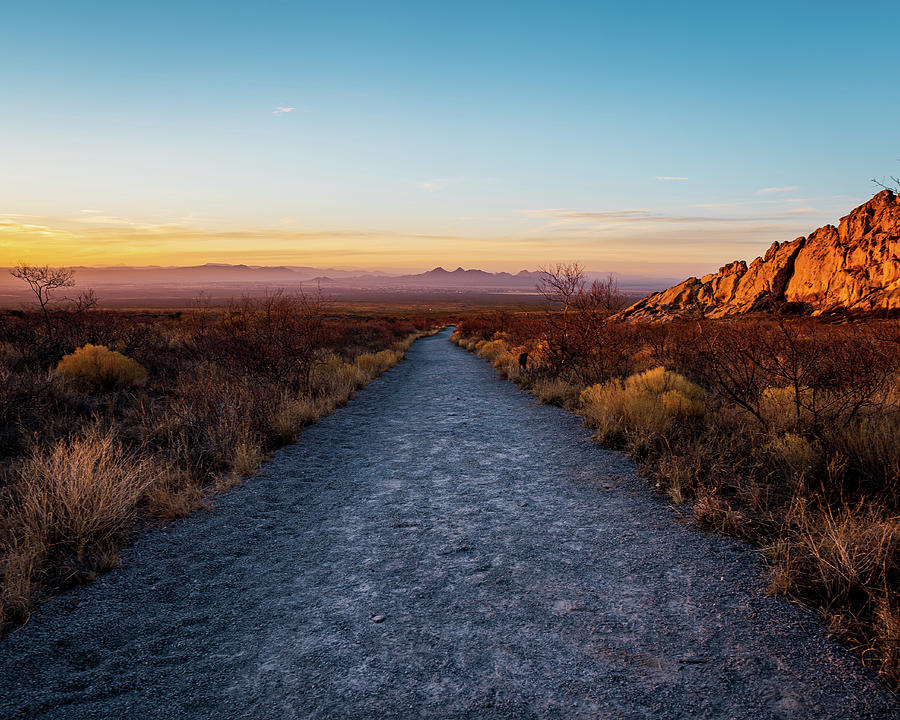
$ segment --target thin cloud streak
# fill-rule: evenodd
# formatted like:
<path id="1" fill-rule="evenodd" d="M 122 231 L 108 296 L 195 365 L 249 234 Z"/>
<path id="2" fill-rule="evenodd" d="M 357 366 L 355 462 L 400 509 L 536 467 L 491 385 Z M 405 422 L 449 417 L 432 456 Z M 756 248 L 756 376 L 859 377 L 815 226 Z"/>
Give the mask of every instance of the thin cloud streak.
<path id="1" fill-rule="evenodd" d="M 762 188 L 756 191 L 756 195 L 766 195 L 792 192 L 797 190 L 799 186 L 786 186 L 784 187 L 770 187 Z"/>
<path id="2" fill-rule="evenodd" d="M 280 106 L 273 110 L 272 114 L 277 116 L 293 112 L 297 108 L 291 107 L 284 107 Z"/>
<path id="3" fill-rule="evenodd" d="M 558 209 L 523 210 L 523 213 L 531 217 L 561 220 L 565 221 L 589 223 L 597 225 L 610 224 L 645 224 L 649 223 L 666 224 L 712 223 L 735 223 L 758 222 L 758 218 L 739 218 L 696 216 L 660 215 L 645 209 L 627 209 L 615 211 L 605 211 L 593 212 Z"/>

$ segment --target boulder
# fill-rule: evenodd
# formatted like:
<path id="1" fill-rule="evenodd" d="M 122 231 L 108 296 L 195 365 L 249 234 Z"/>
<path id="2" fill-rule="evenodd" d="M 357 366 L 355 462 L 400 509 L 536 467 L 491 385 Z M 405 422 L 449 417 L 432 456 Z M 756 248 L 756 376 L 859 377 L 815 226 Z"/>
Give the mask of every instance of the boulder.
<path id="1" fill-rule="evenodd" d="M 783 303 L 803 304 L 815 314 L 837 311 L 870 311 L 900 309 L 900 199 L 891 190 L 884 190 L 840 220 L 838 227 L 827 225 L 804 237 L 785 243 L 774 242 L 764 256 L 756 258 L 748 265 L 743 261 L 735 261 L 702 278 L 690 278 L 664 291 L 649 296 L 618 314 L 621 319 L 658 320 L 683 315 L 722 317 L 769 310 Z"/>

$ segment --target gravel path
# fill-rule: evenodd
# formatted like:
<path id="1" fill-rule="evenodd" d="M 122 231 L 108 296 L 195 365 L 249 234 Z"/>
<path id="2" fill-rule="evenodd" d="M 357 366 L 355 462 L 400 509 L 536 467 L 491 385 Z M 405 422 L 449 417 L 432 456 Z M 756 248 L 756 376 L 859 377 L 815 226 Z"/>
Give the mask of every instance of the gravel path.
<path id="1" fill-rule="evenodd" d="M 500 718 L 900 718 L 897 706 L 845 648 L 827 639 L 815 619 L 790 604 L 764 596 L 759 565 L 748 548 L 682 524 L 642 486 L 627 458 L 592 445 L 576 417 L 535 403 L 530 396 L 498 378 L 487 364 L 449 343 L 445 332 L 416 342 L 404 363 L 375 381 L 348 406 L 305 431 L 299 443 L 280 450 L 260 474 L 219 500 L 216 509 L 143 536 L 123 557 L 123 568 L 49 603 L 22 629 L 0 643 L 0 718 L 398 718 L 443 717 Z"/>

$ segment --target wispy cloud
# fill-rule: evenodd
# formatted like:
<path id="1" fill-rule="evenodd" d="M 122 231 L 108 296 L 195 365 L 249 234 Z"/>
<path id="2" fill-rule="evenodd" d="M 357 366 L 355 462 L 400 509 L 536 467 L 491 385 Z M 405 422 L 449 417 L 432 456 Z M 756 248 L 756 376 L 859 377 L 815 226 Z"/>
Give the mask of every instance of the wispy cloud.
<path id="1" fill-rule="evenodd" d="M 799 186 L 785 186 L 783 187 L 770 187 L 762 188 L 756 191 L 756 195 L 766 195 L 791 192 L 797 190 Z"/>
<path id="2" fill-rule="evenodd" d="M 491 184 L 499 182 L 499 179 L 495 177 L 482 177 L 456 176 L 454 177 L 442 177 L 432 178 L 420 181 L 416 184 L 422 189 L 433 192 L 445 189 L 450 186 L 462 186 L 470 188 L 474 186 L 482 186 L 486 184 Z"/>
<path id="3" fill-rule="evenodd" d="M 452 180 L 439 178 L 437 179 L 426 180 L 419 182 L 419 185 L 422 189 L 434 192 L 445 188 Z"/>
<path id="4" fill-rule="evenodd" d="M 293 107 L 286 107 L 278 106 L 272 112 L 273 115 L 280 115 L 293 112 L 296 109 Z"/>
<path id="5" fill-rule="evenodd" d="M 657 176 L 654 178 L 658 181 L 685 181 L 689 180 L 689 178 L 681 176 Z"/>
<path id="6" fill-rule="evenodd" d="M 809 205 L 795 207 L 784 210 L 784 215 L 803 215 L 818 214 L 821 212 L 819 209 Z"/>
<path id="7" fill-rule="evenodd" d="M 714 222 L 718 223 L 741 222 L 748 222 L 747 218 L 729 218 L 688 215 L 671 215 L 659 214 L 646 209 L 628 209 L 612 211 L 598 211 L 592 212 L 561 209 L 535 209 L 522 212 L 531 217 L 552 219 L 568 222 L 581 224 L 588 223 L 594 225 L 643 224 L 649 223 L 668 224 L 697 223 Z"/>

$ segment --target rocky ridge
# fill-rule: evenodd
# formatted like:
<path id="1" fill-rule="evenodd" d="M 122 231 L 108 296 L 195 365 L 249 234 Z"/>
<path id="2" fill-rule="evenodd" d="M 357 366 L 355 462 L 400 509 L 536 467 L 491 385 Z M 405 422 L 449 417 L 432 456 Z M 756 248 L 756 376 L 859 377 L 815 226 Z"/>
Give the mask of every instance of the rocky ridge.
<path id="1" fill-rule="evenodd" d="M 736 261 L 700 278 L 691 277 L 668 289 L 651 295 L 620 313 L 621 319 L 656 320 L 682 315 L 699 315 L 715 318 L 771 310 L 786 303 L 798 305 L 812 314 L 840 311 L 868 312 L 900 309 L 900 198 L 890 190 L 884 190 L 842 218 L 837 226 L 825 225 L 807 236 L 784 243 L 774 242 L 763 257 L 758 257 L 748 265 L 745 261 Z"/>

